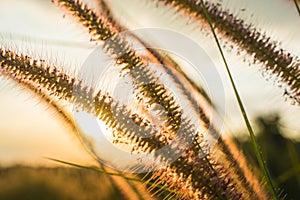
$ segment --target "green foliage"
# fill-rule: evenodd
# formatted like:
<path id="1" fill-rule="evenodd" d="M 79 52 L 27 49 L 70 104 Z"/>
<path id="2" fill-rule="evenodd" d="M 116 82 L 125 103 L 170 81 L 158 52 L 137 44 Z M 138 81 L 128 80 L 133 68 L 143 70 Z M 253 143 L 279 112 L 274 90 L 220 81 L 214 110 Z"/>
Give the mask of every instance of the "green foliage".
<path id="1" fill-rule="evenodd" d="M 262 116 L 257 117 L 256 121 L 260 128 L 258 134 L 256 138 L 261 145 L 261 149 L 264 154 L 265 158 L 267 162 L 268 168 L 278 186 L 282 191 L 282 195 L 286 195 L 288 199 L 300 199 L 299 187 L 300 188 L 300 172 L 299 168 L 300 154 L 300 144 L 298 141 L 294 141 L 285 137 L 283 132 L 280 127 L 280 116 L 277 114 L 271 115 L 262 117 Z M 256 161 L 251 142 L 243 137 L 239 137 L 238 140 L 242 149 L 252 162 L 255 163 Z"/>

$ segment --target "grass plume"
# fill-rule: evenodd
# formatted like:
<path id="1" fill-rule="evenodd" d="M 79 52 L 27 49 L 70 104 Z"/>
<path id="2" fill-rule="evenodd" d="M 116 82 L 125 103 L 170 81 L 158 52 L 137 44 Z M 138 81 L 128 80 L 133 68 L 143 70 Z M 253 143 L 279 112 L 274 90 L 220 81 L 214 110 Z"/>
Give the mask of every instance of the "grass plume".
<path id="1" fill-rule="evenodd" d="M 299 104 L 300 102 L 300 62 L 299 58 L 291 53 L 284 50 L 285 49 L 280 48 L 278 42 L 274 41 L 266 35 L 258 31 L 255 27 L 250 24 L 246 24 L 243 20 L 238 18 L 233 14 L 228 11 L 222 9 L 220 5 L 205 0 L 205 8 L 210 17 L 213 26 L 217 33 L 223 37 L 228 39 L 239 47 L 243 51 L 254 58 L 254 62 L 258 62 L 261 63 L 264 71 L 268 71 L 277 76 L 278 80 L 285 84 L 287 88 L 285 94 Z M 156 0 L 160 2 L 188 15 L 188 16 L 192 16 L 201 23 L 205 23 L 209 25 L 206 19 L 204 10 L 201 5 L 201 1 L 179 0 Z"/>

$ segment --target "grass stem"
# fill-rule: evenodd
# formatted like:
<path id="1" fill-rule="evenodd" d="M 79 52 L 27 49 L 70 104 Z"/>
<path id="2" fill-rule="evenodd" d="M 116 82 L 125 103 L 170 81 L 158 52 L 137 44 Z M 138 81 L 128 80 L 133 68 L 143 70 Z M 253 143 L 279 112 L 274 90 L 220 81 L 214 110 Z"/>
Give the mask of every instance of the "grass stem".
<path id="1" fill-rule="evenodd" d="M 78 164 L 65 161 L 57 159 L 46 157 L 46 159 L 56 162 L 71 166 L 83 169 L 91 170 L 102 173 L 113 176 L 121 177 L 125 179 L 126 180 L 138 182 L 143 183 L 145 183 L 151 186 L 154 184 L 154 183 L 150 181 L 149 182 L 142 180 L 144 179 L 134 178 L 130 177 L 125 175 L 121 173 L 119 173 L 109 172 L 104 169 L 101 169 L 96 167 L 90 166 L 86 166 Z M 171 189 L 167 188 L 164 186 L 160 184 L 159 184 L 155 186 L 159 189 L 165 190 L 176 194 L 176 191 L 172 191 Z"/>
<path id="2" fill-rule="evenodd" d="M 226 59 L 219 41 L 211 21 L 210 16 L 209 16 L 207 11 L 203 0 L 201 0 L 201 2 L 205 16 L 210 26 L 213 35 L 216 42 L 226 69 L 228 75 L 232 86 L 241 111 L 248 130 L 250 135 L 251 140 L 254 148 L 255 153 L 259 163 L 261 170 L 262 170 L 267 182 L 267 184 L 271 193 L 272 197 L 277 200 L 279 199 L 275 190 L 275 188 L 270 176 L 268 169 L 264 160 L 262 152 L 261 152 L 258 144 L 255 137 L 254 132 L 251 125 L 244 107 L 240 96 L 236 86 L 235 84 L 230 70 Z"/>

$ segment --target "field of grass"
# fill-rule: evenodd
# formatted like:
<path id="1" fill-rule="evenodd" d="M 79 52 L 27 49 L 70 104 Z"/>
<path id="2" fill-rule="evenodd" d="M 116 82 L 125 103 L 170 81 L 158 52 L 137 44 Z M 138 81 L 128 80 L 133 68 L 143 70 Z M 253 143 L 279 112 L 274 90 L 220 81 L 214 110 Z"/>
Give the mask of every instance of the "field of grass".
<path id="1" fill-rule="evenodd" d="M 97 199 L 101 200 L 122 199 L 119 191 L 115 185 L 110 180 L 108 176 L 93 171 L 73 168 L 65 168 L 61 167 L 55 168 L 35 167 L 17 166 L 6 168 L 0 168 L 0 199 L 3 200 L 74 200 L 93 200 Z"/>

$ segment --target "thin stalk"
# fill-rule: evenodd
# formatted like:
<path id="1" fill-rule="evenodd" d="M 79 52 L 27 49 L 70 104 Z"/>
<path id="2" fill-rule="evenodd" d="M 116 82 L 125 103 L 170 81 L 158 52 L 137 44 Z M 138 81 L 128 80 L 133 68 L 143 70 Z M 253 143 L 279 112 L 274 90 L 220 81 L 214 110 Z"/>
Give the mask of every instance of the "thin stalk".
<path id="1" fill-rule="evenodd" d="M 271 177 L 263 157 L 263 155 L 256 140 L 251 124 L 249 120 L 245 109 L 238 91 L 233 79 L 232 75 L 227 62 L 218 38 L 215 31 L 210 18 L 207 11 L 203 0 L 201 0 L 201 2 L 205 16 L 206 17 L 217 45 L 223 61 L 232 86 L 241 111 L 243 117 L 250 135 L 251 140 L 254 148 L 255 154 L 259 163 L 261 170 L 262 170 L 267 182 L 270 191 L 273 198 L 274 199 L 279 200 L 279 198 L 276 193 L 274 185 L 271 179 Z"/>
<path id="2" fill-rule="evenodd" d="M 140 179 L 134 178 L 123 175 L 124 174 L 110 172 L 106 171 L 106 170 L 91 166 L 86 166 L 78 164 L 65 161 L 57 159 L 46 157 L 46 159 L 60 163 L 68 165 L 75 167 L 82 168 L 82 169 L 86 169 L 95 171 L 109 175 L 121 177 L 127 180 L 135 181 L 140 182 L 144 182 Z"/>
<path id="3" fill-rule="evenodd" d="M 71 166 L 84 169 L 91 170 L 102 173 L 113 176 L 121 177 L 125 179 L 126 180 L 132 181 L 149 184 L 150 186 L 153 185 L 153 182 L 149 181 L 148 182 L 141 179 L 135 178 L 130 177 L 122 174 L 120 173 L 109 172 L 107 171 L 106 170 L 91 166 L 86 166 L 78 164 L 65 161 L 48 157 L 45 158 L 47 159 L 56 162 Z M 160 189 L 165 190 L 172 193 L 176 193 L 176 191 L 174 191 L 160 184 L 156 186 L 156 187 Z"/>
<path id="4" fill-rule="evenodd" d="M 299 15 L 300 15 L 300 8 L 298 4 L 297 0 L 294 0 L 295 5 Z"/>

